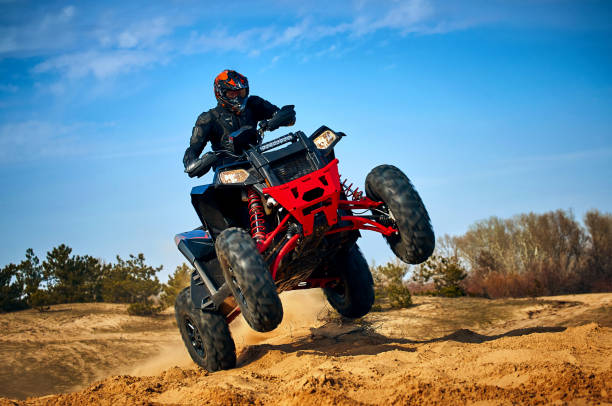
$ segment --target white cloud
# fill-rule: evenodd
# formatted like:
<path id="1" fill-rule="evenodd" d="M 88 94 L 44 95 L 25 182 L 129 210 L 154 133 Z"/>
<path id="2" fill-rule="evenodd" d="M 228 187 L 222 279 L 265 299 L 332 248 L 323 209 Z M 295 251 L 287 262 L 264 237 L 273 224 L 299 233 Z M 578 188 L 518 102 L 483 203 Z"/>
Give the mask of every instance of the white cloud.
<path id="1" fill-rule="evenodd" d="M 269 29 L 264 29 L 257 28 L 245 30 L 237 33 L 231 33 L 226 29 L 218 29 L 204 34 L 200 34 L 196 32 L 192 32 L 190 38 L 182 49 L 182 53 L 193 54 L 202 53 L 212 51 L 247 51 L 253 48 L 257 48 L 257 45 L 261 43 L 263 38 L 269 36 Z"/>
<path id="2" fill-rule="evenodd" d="M 68 6 L 63 9 L 62 10 L 62 15 L 66 20 L 70 20 L 75 14 L 75 10 L 76 10 L 74 6 Z"/>
<path id="3" fill-rule="evenodd" d="M 74 155 L 83 151 L 83 148 L 79 145 L 77 136 L 76 135 L 83 126 L 82 124 L 68 125 L 60 125 L 47 122 L 37 121 L 28 121 L 12 123 L 7 123 L 0 126 L 0 163 L 5 163 L 34 160 L 40 158 L 54 156 L 52 157 Z"/>
<path id="4" fill-rule="evenodd" d="M 434 15 L 434 7 L 430 0 L 409 0 L 396 2 L 391 7 L 387 8 L 384 15 L 372 17 L 365 13 L 355 18 L 351 26 L 351 30 L 354 34 L 361 35 L 377 31 L 380 29 L 395 29 L 403 33 L 424 31 L 426 29 L 423 23 L 428 19 Z"/>
<path id="5" fill-rule="evenodd" d="M 137 46 L 146 48 L 149 47 L 155 48 L 160 38 L 170 34 L 175 27 L 169 23 L 167 19 L 163 17 L 159 17 L 151 20 L 137 22 L 129 27 L 118 35 L 117 40 L 118 46 L 122 48 L 132 48 Z"/>
<path id="6" fill-rule="evenodd" d="M 11 84 L 0 84 L 0 92 L 15 93 L 20 89 L 16 86 Z"/>
<path id="7" fill-rule="evenodd" d="M 285 44 L 290 43 L 294 41 L 299 40 L 305 37 L 311 25 L 308 20 L 305 19 L 298 23 L 283 30 L 280 35 L 276 36 L 276 40 L 270 46 L 276 46 Z"/>
<path id="8" fill-rule="evenodd" d="M 77 9 L 73 6 L 68 6 L 49 11 L 23 7 L 19 9 L 26 15 L 6 16 L 7 22 L 0 20 L 0 56 L 6 55 L 13 56 L 36 54 L 53 50 L 57 51 L 69 46 L 73 41 L 73 36 L 69 27 L 74 17 L 77 13 Z M 8 13 L 8 9 L 3 11 Z"/>
<path id="9" fill-rule="evenodd" d="M 430 33 L 435 25 L 426 22 L 434 16 L 434 8 L 430 0 L 408 0 L 404 1 L 385 2 L 381 7 L 380 2 L 364 2 L 347 14 L 342 16 L 343 21 L 332 24 L 328 22 L 320 22 L 311 17 L 306 17 L 286 28 L 282 28 L 272 25 L 261 28 L 251 28 L 235 32 L 226 28 L 213 30 L 205 33 L 193 32 L 183 51 L 190 54 L 214 51 L 240 51 L 244 52 L 255 49 L 255 55 L 262 50 L 290 46 L 306 42 L 313 43 L 321 39 L 343 35 L 361 36 L 383 29 L 392 29 L 404 34 L 411 32 L 417 32 Z"/>
<path id="10" fill-rule="evenodd" d="M 0 28 L 0 54 L 38 53 L 46 57 L 32 69 L 32 74 L 57 73 L 66 78 L 82 78 L 90 75 L 98 79 L 102 79 L 166 62 L 180 54 L 194 54 L 215 51 L 225 52 L 230 51 L 246 52 L 252 57 L 257 57 L 265 50 L 298 45 L 344 34 L 364 35 L 382 28 L 405 30 L 429 15 L 431 7 L 427 0 L 408 0 L 410 1 L 387 3 L 383 8 L 385 13 L 371 17 L 371 8 L 366 4 L 359 9 L 353 9 L 352 13 L 358 13 L 337 24 L 315 22 L 309 16 L 288 27 L 266 26 L 233 31 L 229 28 L 217 28 L 203 32 L 193 31 L 187 39 L 182 41 L 175 35 L 176 28 L 187 24 L 188 18 L 153 15 L 145 9 L 138 19 L 114 19 L 115 14 L 104 15 L 96 19 L 83 12 L 84 22 L 77 19 L 78 9 L 71 5 L 44 13 L 35 13 L 31 23 Z M 363 12 L 369 17 L 362 17 Z"/>
<path id="11" fill-rule="evenodd" d="M 0 35 L 0 54 L 9 53 L 14 51 L 18 49 L 18 47 L 16 39 L 11 33 L 6 33 L 5 31 L 4 36 Z M 4 30 L 0 30 L 0 34 L 2 31 Z"/>
<path id="12" fill-rule="evenodd" d="M 38 23 L 39 27 L 43 30 L 49 28 L 53 28 L 70 22 L 74 16 L 76 12 L 76 8 L 73 6 L 67 6 L 58 11 L 54 11 L 49 13 L 44 14 L 42 19 Z"/>
<path id="13" fill-rule="evenodd" d="M 160 138 L 141 140 L 136 140 L 125 139 L 121 141 L 114 140 L 109 143 L 109 138 L 121 131 L 114 122 L 77 122 L 69 124 L 61 124 L 48 121 L 29 120 L 25 121 L 0 124 L 0 166 L 9 166 L 13 164 L 31 162 L 38 160 L 55 160 L 67 158 L 94 159 L 113 159 L 129 157 L 157 155 L 167 155 L 181 150 L 182 146 L 177 146 L 175 138 Z"/>
<path id="14" fill-rule="evenodd" d="M 128 3 L 111 8 L 99 4 L 89 5 L 46 7 L 34 7 L 26 13 L 23 7 L 14 7 L 20 13 L 6 18 L 0 17 L 0 57 L 38 56 L 44 59 L 31 71 L 36 74 L 54 72 L 65 78 L 92 76 L 101 79 L 164 63 L 182 54 L 196 54 L 212 52 L 243 52 L 252 57 L 261 56 L 264 51 L 284 48 L 307 49 L 313 44 L 317 50 L 330 45 L 316 43 L 323 39 L 333 39 L 340 49 L 348 49 L 350 41 L 383 30 L 389 30 L 400 35 L 417 34 L 424 35 L 451 32 L 494 21 L 524 18 L 536 6 L 512 6 L 500 0 L 357 0 L 352 2 L 332 4 L 327 1 L 315 0 L 311 3 L 296 4 L 289 0 L 269 0 L 274 11 L 274 1 L 280 2 L 283 10 L 293 10 L 294 23 L 288 26 L 273 25 L 274 13 L 268 18 L 253 19 L 255 25 L 238 28 L 232 20 L 223 19 L 225 4 L 213 2 L 206 7 L 184 5 L 174 8 L 170 5 L 153 3 L 135 9 Z M 186 33 L 181 27 L 192 27 L 191 33 Z M 306 57 L 317 57 L 316 51 Z M 249 3 L 253 7 L 263 7 L 253 3 Z M 533 2 L 540 5 L 548 2 Z"/>
<path id="15" fill-rule="evenodd" d="M 96 158 L 107 157 L 114 154 L 123 153 L 126 149 L 130 154 L 133 149 L 107 143 L 108 135 L 117 131 L 115 122 L 76 122 L 68 124 L 62 124 L 49 121 L 35 120 L 18 121 L 0 124 L 0 166 L 20 162 L 29 162 L 41 159 L 54 159 L 79 156 L 78 157 Z M 143 145 L 138 148 L 137 154 L 140 155 L 156 153 L 157 149 L 152 150 L 146 149 Z M 151 149 L 151 140 L 147 140 L 147 146 Z"/>
<path id="16" fill-rule="evenodd" d="M 139 41 L 137 37 L 132 33 L 127 31 L 126 31 L 122 33 L 121 33 L 118 38 L 119 46 L 122 48 L 131 48 L 137 45 Z"/>
<path id="17" fill-rule="evenodd" d="M 113 50 L 109 51 L 93 51 L 64 55 L 50 59 L 37 65 L 33 69 L 33 73 L 41 73 L 58 71 L 70 78 L 80 78 L 85 76 L 91 74 L 100 79 L 119 74 L 129 72 L 135 69 L 143 68 L 159 61 L 161 57 L 151 52 L 135 50 Z"/>

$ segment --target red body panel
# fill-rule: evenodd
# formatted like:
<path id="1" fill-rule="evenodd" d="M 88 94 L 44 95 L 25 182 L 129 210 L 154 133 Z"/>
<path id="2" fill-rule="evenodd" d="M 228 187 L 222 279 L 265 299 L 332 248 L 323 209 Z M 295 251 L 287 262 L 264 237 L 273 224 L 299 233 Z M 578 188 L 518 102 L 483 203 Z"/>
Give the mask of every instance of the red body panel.
<path id="1" fill-rule="evenodd" d="M 340 198 L 341 187 L 338 169 L 338 160 L 335 159 L 322 169 L 321 169 L 282 185 L 267 188 L 263 189 L 263 193 L 269 195 L 273 198 L 281 205 L 288 210 L 291 215 L 302 225 L 304 237 L 312 234 L 313 230 L 315 214 L 323 212 L 329 225 L 332 226 L 338 222 L 338 214 L 337 210 Z M 312 199 L 305 199 L 305 195 L 309 192 L 312 192 L 318 189 L 322 189 L 322 196 Z M 321 206 L 308 211 L 308 209 L 316 205 Z"/>

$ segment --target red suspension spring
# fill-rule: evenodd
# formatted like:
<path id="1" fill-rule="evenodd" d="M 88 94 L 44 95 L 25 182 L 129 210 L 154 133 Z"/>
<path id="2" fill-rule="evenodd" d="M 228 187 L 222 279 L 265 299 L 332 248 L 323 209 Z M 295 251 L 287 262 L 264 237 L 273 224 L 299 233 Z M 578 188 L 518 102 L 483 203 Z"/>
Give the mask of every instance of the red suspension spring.
<path id="1" fill-rule="evenodd" d="M 260 195 L 252 188 L 248 188 L 248 204 L 250 219 L 251 233 L 253 238 L 257 243 L 262 242 L 265 238 L 267 230 L 265 225 L 264 212 L 262 201 Z"/>
<path id="2" fill-rule="evenodd" d="M 354 200 L 359 200 L 363 198 L 363 191 L 362 193 L 357 186 L 354 190 L 353 187 L 353 183 L 347 186 L 346 183 L 347 183 L 347 179 L 345 178 L 341 185 L 345 194 L 347 198 L 347 199 Z"/>

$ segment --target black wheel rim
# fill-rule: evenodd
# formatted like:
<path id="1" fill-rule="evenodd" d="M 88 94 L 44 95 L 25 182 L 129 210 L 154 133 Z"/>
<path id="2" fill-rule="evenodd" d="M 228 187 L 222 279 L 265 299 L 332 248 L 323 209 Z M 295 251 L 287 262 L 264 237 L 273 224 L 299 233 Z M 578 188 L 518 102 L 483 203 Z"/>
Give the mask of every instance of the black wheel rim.
<path id="1" fill-rule="evenodd" d="M 198 330 L 193 322 L 189 317 L 185 317 L 184 322 L 185 329 L 189 338 L 191 344 L 196 353 L 202 358 L 205 358 L 205 351 L 203 342 Z"/>
<path id="2" fill-rule="evenodd" d="M 335 297 L 336 302 L 340 303 L 344 303 L 346 302 L 347 292 L 347 287 L 346 282 L 343 277 L 341 280 L 336 283 L 332 286 L 328 287 L 328 289 L 332 292 Z"/>

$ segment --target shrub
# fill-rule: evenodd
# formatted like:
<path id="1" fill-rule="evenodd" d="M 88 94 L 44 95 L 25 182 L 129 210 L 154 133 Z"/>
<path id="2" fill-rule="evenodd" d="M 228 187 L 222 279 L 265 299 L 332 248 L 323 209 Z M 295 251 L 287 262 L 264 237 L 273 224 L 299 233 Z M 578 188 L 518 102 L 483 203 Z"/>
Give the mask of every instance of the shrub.
<path id="1" fill-rule="evenodd" d="M 182 265 L 178 266 L 173 274 L 169 278 L 168 283 L 163 285 L 162 289 L 161 302 L 163 307 L 166 308 L 174 305 L 177 295 L 186 287 L 190 285 L 192 270 L 188 264 L 184 263 Z"/>
<path id="2" fill-rule="evenodd" d="M 408 307 L 412 302 L 410 291 L 404 282 L 404 278 L 408 269 L 407 265 L 397 259 L 382 266 L 372 266 L 372 272 L 375 284 L 375 300 L 374 309 L 379 310 L 385 305 L 391 308 L 401 308 Z"/>
<path id="3" fill-rule="evenodd" d="M 143 254 L 138 254 L 138 256 L 130 255 L 128 260 L 124 260 L 117 255 L 117 263 L 107 267 L 102 283 L 102 296 L 105 302 L 134 303 L 146 303 L 149 297 L 158 295 L 161 289 L 161 285 L 156 275 L 162 268 L 162 266 L 155 268 L 145 264 L 145 259 Z"/>
<path id="4" fill-rule="evenodd" d="M 40 290 L 40 289 L 30 294 L 28 301 L 28 305 L 36 309 L 40 312 L 46 311 L 50 309 L 50 305 L 54 304 L 59 302 L 54 298 L 52 293 L 46 290 Z"/>
<path id="5" fill-rule="evenodd" d="M 415 268 L 412 279 L 417 283 L 423 285 L 433 280 L 434 294 L 439 296 L 452 297 L 465 296 L 465 291 L 462 285 L 462 281 L 466 278 L 467 273 L 457 256 L 445 257 L 438 255 L 434 255 L 425 262 Z"/>
<path id="6" fill-rule="evenodd" d="M 150 316 L 155 315 L 161 312 L 162 307 L 153 303 L 149 301 L 144 302 L 136 302 L 129 305 L 127 310 L 129 315 L 144 316 Z"/>

